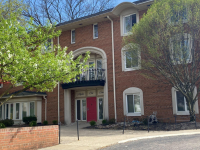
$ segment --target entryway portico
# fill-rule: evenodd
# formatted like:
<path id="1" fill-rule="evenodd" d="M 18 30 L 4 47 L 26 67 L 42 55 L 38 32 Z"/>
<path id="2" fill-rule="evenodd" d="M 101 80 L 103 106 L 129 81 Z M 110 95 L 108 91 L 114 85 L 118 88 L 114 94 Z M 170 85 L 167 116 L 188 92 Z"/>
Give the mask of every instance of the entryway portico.
<path id="1" fill-rule="evenodd" d="M 104 119 L 109 119 L 108 108 L 108 84 L 106 80 L 107 78 L 107 58 L 105 52 L 101 49 L 94 47 L 83 47 L 85 48 L 81 48 L 74 51 L 74 58 L 89 51 L 90 51 L 90 59 L 88 60 L 89 66 L 91 63 L 95 64 L 94 67 L 90 68 L 85 72 L 83 72 L 77 80 L 76 82 L 62 84 L 62 88 L 64 89 L 64 119 L 66 124 L 70 124 L 70 123 L 75 121 L 76 120 L 89 121 L 93 120 L 96 121 Z"/>

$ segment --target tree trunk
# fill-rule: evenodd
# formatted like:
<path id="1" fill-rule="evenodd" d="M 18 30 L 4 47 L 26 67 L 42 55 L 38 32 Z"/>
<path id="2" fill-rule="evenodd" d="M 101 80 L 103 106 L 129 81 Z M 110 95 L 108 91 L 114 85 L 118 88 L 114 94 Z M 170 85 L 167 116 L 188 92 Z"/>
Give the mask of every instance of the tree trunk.
<path id="1" fill-rule="evenodd" d="M 189 112 L 190 114 L 190 121 L 195 121 L 195 115 L 194 104 L 192 102 L 191 105 Z"/>

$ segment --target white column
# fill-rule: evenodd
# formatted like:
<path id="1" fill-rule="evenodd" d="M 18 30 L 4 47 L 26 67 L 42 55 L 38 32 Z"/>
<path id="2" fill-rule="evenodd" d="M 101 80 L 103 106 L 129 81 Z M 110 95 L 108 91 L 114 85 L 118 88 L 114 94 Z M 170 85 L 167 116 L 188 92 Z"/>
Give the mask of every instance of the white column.
<path id="1" fill-rule="evenodd" d="M 64 116 L 65 122 L 68 126 L 71 122 L 71 90 L 67 89 L 65 89 L 64 92 Z"/>
<path id="2" fill-rule="evenodd" d="M 42 123 L 42 102 L 41 101 L 37 101 L 37 123 Z"/>

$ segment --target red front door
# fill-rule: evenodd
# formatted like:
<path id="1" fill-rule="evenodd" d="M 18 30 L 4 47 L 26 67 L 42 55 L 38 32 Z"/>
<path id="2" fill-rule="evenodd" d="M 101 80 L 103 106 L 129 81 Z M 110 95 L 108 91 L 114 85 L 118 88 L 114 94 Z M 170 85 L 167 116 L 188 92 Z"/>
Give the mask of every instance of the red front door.
<path id="1" fill-rule="evenodd" d="M 97 110 L 96 106 L 97 108 L 96 103 L 96 97 L 91 97 L 87 98 L 87 120 L 88 122 L 94 120 L 92 121 L 97 121 Z"/>

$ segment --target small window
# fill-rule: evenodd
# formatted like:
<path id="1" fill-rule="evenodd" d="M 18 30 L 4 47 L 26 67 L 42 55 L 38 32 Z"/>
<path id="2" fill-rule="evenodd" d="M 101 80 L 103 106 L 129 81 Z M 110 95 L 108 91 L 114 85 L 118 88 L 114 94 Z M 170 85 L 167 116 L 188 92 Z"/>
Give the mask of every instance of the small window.
<path id="1" fill-rule="evenodd" d="M 133 15 L 124 16 L 123 19 L 123 33 L 126 34 L 131 31 L 131 30 L 135 23 L 136 25 L 137 21 L 136 14 L 131 14 Z"/>
<path id="2" fill-rule="evenodd" d="M 93 37 L 94 39 L 98 38 L 98 24 L 94 24 L 93 27 Z"/>
<path id="3" fill-rule="evenodd" d="M 47 41 L 43 43 L 42 53 L 46 53 L 54 51 L 53 50 L 53 40 L 52 39 L 48 39 Z"/>
<path id="4" fill-rule="evenodd" d="M 189 109 L 187 105 L 186 99 L 183 94 L 179 91 L 177 91 L 173 86 L 172 91 L 172 100 L 173 110 L 173 114 L 180 115 L 189 115 Z M 197 114 L 199 113 L 198 104 L 198 99 L 195 103 L 194 107 L 196 115 Z M 197 91 L 197 87 L 196 89 L 195 87 L 193 95 L 196 96 Z"/>
<path id="5" fill-rule="evenodd" d="M 103 119 L 103 98 L 98 98 L 98 119 L 101 120 Z"/>
<path id="6" fill-rule="evenodd" d="M 132 95 L 126 95 L 127 99 L 127 113 L 141 113 L 140 100 L 140 95 L 138 94 L 132 94 L 134 95 L 130 94 Z"/>
<path id="7" fill-rule="evenodd" d="M 16 118 L 14 119 L 20 119 L 19 116 L 20 116 L 19 112 L 20 114 L 20 103 L 16 103 L 16 114 L 15 112 Z"/>
<path id="8" fill-rule="evenodd" d="M 171 39 L 171 47 L 172 59 L 174 62 L 174 63 L 176 62 L 180 64 L 181 63 L 186 63 L 184 62 L 188 63 L 191 62 L 191 55 L 192 43 L 192 39 L 190 35 L 190 34 L 185 33 L 185 34 L 181 35 L 183 36 L 177 35 L 172 38 Z"/>
<path id="9" fill-rule="evenodd" d="M 30 102 L 30 116 L 34 116 L 35 114 L 35 110 L 34 112 L 35 108 L 35 103 L 34 102 Z"/>
<path id="10" fill-rule="evenodd" d="M 186 112 L 188 112 L 189 111 L 187 105 L 186 100 L 184 96 L 181 92 L 177 91 L 176 92 L 176 97 L 177 107 L 177 111 Z"/>
<path id="11" fill-rule="evenodd" d="M 2 110 L 3 106 L 2 104 L 0 107 L 0 120 L 4 119 L 3 118 L 3 108 Z"/>
<path id="12" fill-rule="evenodd" d="M 187 8 L 185 7 L 183 7 L 182 10 L 176 11 L 177 10 L 172 10 L 173 15 L 171 17 L 171 22 L 173 23 L 177 23 L 182 20 L 183 23 L 187 22 L 188 17 Z"/>
<path id="13" fill-rule="evenodd" d="M 75 29 L 74 29 L 72 30 L 71 31 L 71 44 L 75 43 Z"/>
<path id="14" fill-rule="evenodd" d="M 3 83 L 0 83 L 0 88 L 3 88 Z"/>
<path id="15" fill-rule="evenodd" d="M 124 111 L 124 115 L 129 116 L 139 116 L 144 115 L 143 97 L 143 93 L 141 89 L 134 87 L 130 87 L 132 88 L 129 88 L 123 91 L 123 101 Z"/>
<path id="16" fill-rule="evenodd" d="M 128 69 L 134 68 L 139 66 L 138 63 L 138 57 L 134 56 L 136 55 L 132 53 L 134 52 L 129 51 L 125 51 L 125 68 Z"/>

